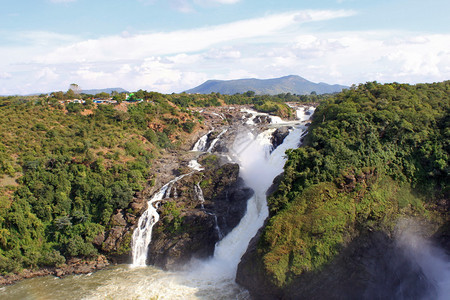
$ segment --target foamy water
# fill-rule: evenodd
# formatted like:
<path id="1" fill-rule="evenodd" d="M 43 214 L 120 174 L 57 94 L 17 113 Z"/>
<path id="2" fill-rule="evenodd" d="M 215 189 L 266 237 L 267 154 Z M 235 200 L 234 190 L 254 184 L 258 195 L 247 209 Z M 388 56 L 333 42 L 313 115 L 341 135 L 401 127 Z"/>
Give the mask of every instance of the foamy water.
<path id="1" fill-rule="evenodd" d="M 240 259 L 247 249 L 249 241 L 263 224 L 268 215 L 265 193 L 272 183 L 274 177 L 282 172 L 285 160 L 284 153 L 286 149 L 298 147 L 301 135 L 307 128 L 297 122 L 294 128 L 279 147 L 272 152 L 270 140 L 272 132 L 276 129 L 270 129 L 259 134 L 254 134 L 248 129 L 243 129 L 237 136 L 230 155 L 241 167 L 240 175 L 249 187 L 255 190 L 255 194 L 248 200 L 246 213 L 238 225 L 216 245 L 214 256 L 208 260 L 192 261 L 183 271 L 173 272 L 166 272 L 150 266 L 141 266 L 145 263 L 146 247 L 141 246 L 151 238 L 151 231 L 146 233 L 142 230 L 150 220 L 157 221 L 158 217 L 153 205 L 163 197 L 170 185 L 168 184 L 152 197 L 149 214 L 141 216 L 138 227 L 134 234 L 135 239 L 133 247 L 139 245 L 139 251 L 133 253 L 136 267 L 124 265 L 97 272 L 91 275 L 70 276 L 64 279 L 55 279 L 51 277 L 33 279 L 3 290 L 10 299 L 173 299 L 249 299 L 248 292 L 235 283 L 236 270 Z M 194 147 L 197 151 L 208 151 L 213 145 L 205 150 L 206 140 L 203 136 Z M 192 161 L 191 167 L 199 167 Z M 222 131 L 219 137 L 226 131 Z"/>

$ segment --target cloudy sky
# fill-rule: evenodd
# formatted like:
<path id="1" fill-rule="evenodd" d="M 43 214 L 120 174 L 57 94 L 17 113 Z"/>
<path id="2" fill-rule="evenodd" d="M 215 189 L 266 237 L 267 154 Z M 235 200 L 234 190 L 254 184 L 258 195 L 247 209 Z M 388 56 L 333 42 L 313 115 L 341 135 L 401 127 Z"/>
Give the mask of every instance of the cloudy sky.
<path id="1" fill-rule="evenodd" d="M 84 89 L 118 87 L 133 91 L 140 89 L 165 93 L 180 92 L 198 85 L 209 79 L 270 78 L 288 75 L 299 75 L 311 81 L 350 85 L 370 81 L 411 83 L 450 80 L 450 1 L 444 0 L 252 0 L 0 0 L 0 95 L 23 94 L 67 90 L 71 83 L 76 83 Z"/>

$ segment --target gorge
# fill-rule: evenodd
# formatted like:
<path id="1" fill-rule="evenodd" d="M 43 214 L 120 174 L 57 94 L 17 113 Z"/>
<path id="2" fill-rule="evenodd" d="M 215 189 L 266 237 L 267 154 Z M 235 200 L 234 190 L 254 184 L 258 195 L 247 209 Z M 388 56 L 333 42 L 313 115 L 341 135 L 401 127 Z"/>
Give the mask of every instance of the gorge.
<path id="1" fill-rule="evenodd" d="M 287 149 L 299 146 L 301 137 L 307 129 L 306 122 L 310 117 L 314 107 L 299 107 L 297 112 L 298 120 L 284 121 L 276 117 L 268 117 L 265 124 L 260 124 L 260 119 L 264 114 L 246 110 L 239 114 L 243 119 L 236 119 L 230 127 L 216 130 L 217 134 L 213 135 L 214 131 L 210 131 L 201 137 L 193 148 L 199 161 L 210 165 L 205 168 L 213 168 L 216 173 L 219 169 L 225 175 L 224 166 L 235 164 L 238 168 L 232 184 L 224 184 L 228 189 L 226 193 L 238 193 L 238 203 L 233 203 L 240 209 L 232 214 L 241 213 L 240 219 L 228 221 L 223 213 L 213 214 L 214 208 L 208 210 L 211 201 L 198 198 L 200 186 L 199 182 L 188 182 L 178 186 L 179 182 L 190 177 L 199 176 L 198 167 L 170 181 L 152 196 L 148 204 L 148 208 L 140 218 L 133 235 L 132 247 L 133 255 L 132 266 L 121 265 L 113 270 L 98 271 L 88 277 L 102 277 L 104 273 L 114 272 L 115 282 L 122 276 L 131 276 L 136 273 L 140 276 L 148 276 L 149 272 L 156 274 L 146 279 L 153 278 L 152 289 L 143 292 L 141 287 L 129 286 L 108 291 L 115 283 L 103 283 L 88 294 L 79 295 L 80 297 L 99 298 L 111 296 L 118 297 L 136 297 L 166 299 L 189 297 L 210 298 L 214 295 L 221 295 L 221 300 L 237 297 L 248 298 L 247 292 L 234 283 L 237 267 L 241 257 L 246 250 L 249 241 L 263 224 L 268 215 L 266 200 L 266 192 L 272 184 L 273 179 L 282 172 L 285 160 L 284 153 Z M 198 201 L 196 214 L 201 213 L 212 218 L 213 222 L 207 222 L 213 230 L 214 237 L 206 247 L 211 250 L 193 249 L 203 253 L 189 261 L 185 256 L 190 257 L 192 249 L 186 249 L 180 246 L 185 265 L 178 267 L 178 271 L 160 271 L 146 266 L 148 248 L 152 237 L 152 228 L 158 221 L 159 215 L 156 210 L 161 201 L 183 197 L 183 193 L 197 198 L 188 201 Z M 277 128 L 286 128 L 285 133 L 273 147 L 272 141 Z M 166 269 L 173 269 L 174 265 L 166 262 L 171 259 L 161 257 L 156 264 Z M 209 162 L 201 157 L 215 153 L 222 156 Z M 72 285 L 76 277 L 57 280 Z M 158 250 L 152 251 L 150 245 L 150 250 L 154 264 Z M 167 280 L 171 281 L 171 288 L 175 291 L 168 291 Z M 215 147 L 219 150 L 229 149 L 229 152 L 215 152 Z M 165 255 L 175 255 L 172 248 Z M 184 186 L 188 185 L 190 190 L 182 192 Z M 162 247 L 167 245 L 167 240 L 163 239 Z M 222 240 L 220 232 L 227 234 Z M 190 165 L 198 165 L 197 159 L 194 164 L 191 160 Z M 227 202 L 227 210 L 233 209 Z M 201 241 L 204 249 L 206 241 Z M 33 280 L 40 281 L 45 279 L 38 278 Z M 253 119 L 258 119 L 258 123 L 254 123 Z M 64 287 L 58 289 L 64 292 Z M 157 244 L 162 242 L 152 241 Z M 140 285 L 146 285 L 143 281 Z M 244 205 L 238 204 L 243 201 Z"/>
<path id="2" fill-rule="evenodd" d="M 209 126 L 198 132 L 184 153 L 172 150 L 171 155 L 179 160 L 166 160 L 155 169 L 171 171 L 162 173 L 142 202 L 131 202 L 129 208 L 113 211 L 111 227 L 93 240 L 101 249 L 117 251 L 117 262 L 127 262 L 91 274 L 70 276 L 61 279 L 52 277 L 36 278 L 1 288 L 6 299 L 25 298 L 68 298 L 102 299 L 110 297 L 145 299 L 212 299 L 317 299 L 330 298 L 375 299 L 384 298 L 405 299 L 445 299 L 448 294 L 449 269 L 448 248 L 448 199 L 446 195 L 445 142 L 445 102 L 432 102 L 434 98 L 428 95 L 430 106 L 415 103 L 416 110 L 428 118 L 411 117 L 411 110 L 397 109 L 411 104 L 411 98 L 392 97 L 388 102 L 384 99 L 394 90 L 406 94 L 403 86 L 380 86 L 367 84 L 324 101 L 316 108 L 295 104 L 298 120 L 285 121 L 280 117 L 227 105 L 219 109 L 198 109 L 198 113 L 208 118 Z M 133 246 L 123 253 L 120 244 Z"/>

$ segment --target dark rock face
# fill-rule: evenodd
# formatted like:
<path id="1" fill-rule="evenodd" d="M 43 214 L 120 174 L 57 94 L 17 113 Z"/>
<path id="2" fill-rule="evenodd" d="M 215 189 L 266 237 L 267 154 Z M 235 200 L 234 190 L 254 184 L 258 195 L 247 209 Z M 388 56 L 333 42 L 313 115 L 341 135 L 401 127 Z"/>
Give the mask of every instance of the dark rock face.
<path id="1" fill-rule="evenodd" d="M 237 269 L 236 282 L 249 290 L 253 299 L 267 300 L 274 299 L 280 299 L 282 295 L 282 290 L 272 284 L 269 277 L 267 275 L 264 270 L 261 254 L 258 250 L 258 242 L 265 226 L 265 224 L 252 239 L 249 244 L 248 249 L 242 257 Z"/>
<path id="2" fill-rule="evenodd" d="M 111 229 L 100 233 L 94 238 L 93 243 L 101 252 L 107 255 L 109 259 L 115 263 L 131 263 L 131 257 L 130 257 L 132 233 L 138 221 L 138 216 L 142 214 L 147 208 L 147 200 L 143 197 L 139 197 L 132 202 L 127 210 L 117 210 L 110 220 Z"/>
<path id="3" fill-rule="evenodd" d="M 282 173 L 278 175 L 273 179 L 273 180 L 272 184 L 268 189 L 266 192 L 266 196 L 269 196 L 278 190 L 280 184 L 282 180 L 284 174 Z"/>
<path id="4" fill-rule="evenodd" d="M 433 238 L 446 252 L 446 254 L 450 256 L 450 221 L 448 221 L 442 225 L 434 235 Z M 448 206 L 445 210 L 449 211 Z M 450 200 L 447 200 L 447 206 L 449 201 Z"/>
<path id="5" fill-rule="evenodd" d="M 293 127 L 287 126 L 283 126 L 285 127 L 280 127 L 275 130 L 272 135 L 271 139 L 272 147 L 272 151 L 276 149 L 277 147 L 283 143 L 284 139 L 288 136 L 289 132 L 292 128 Z"/>
<path id="6" fill-rule="evenodd" d="M 235 182 L 234 182 L 221 192 L 220 194 L 213 198 L 213 205 L 212 210 L 217 217 L 218 221 L 218 225 L 223 236 L 227 235 L 233 228 L 237 226 L 244 215 L 246 211 L 247 200 L 254 194 L 253 190 L 245 186 L 244 182 L 242 178 L 237 178 Z"/>
<path id="7" fill-rule="evenodd" d="M 432 283 L 427 280 L 420 267 L 414 262 L 410 260 L 403 250 L 385 232 L 370 232 L 353 240 L 332 262 L 320 271 L 305 273 L 293 279 L 289 286 L 281 290 L 270 283 L 262 265 L 262 258 L 256 247 L 256 242 L 251 243 L 239 266 L 236 281 L 240 284 L 249 289 L 254 299 L 387 299 L 433 299 L 437 297 L 436 290 Z"/>
<path id="8" fill-rule="evenodd" d="M 259 124 L 270 124 L 271 122 L 271 118 L 269 116 L 265 115 L 260 115 L 256 116 L 253 120 L 254 123 Z"/>
<path id="9" fill-rule="evenodd" d="M 247 200 L 253 195 L 253 191 L 244 185 L 243 181 L 239 176 L 239 165 L 229 163 L 218 167 L 218 158 L 211 156 L 200 163 L 207 169 L 202 172 L 197 172 L 178 181 L 173 185 L 167 198 L 162 201 L 159 209 L 160 221 L 153 227 L 152 241 L 149 247 L 148 264 L 152 264 L 165 269 L 174 269 L 188 262 L 193 258 L 205 258 L 213 255 L 216 242 L 236 226 L 245 213 Z"/>
<path id="10" fill-rule="evenodd" d="M 227 143 L 220 140 L 214 145 L 214 146 L 212 150 L 213 151 L 217 153 L 217 152 L 222 153 L 228 153 L 229 151 L 229 149 Z"/>
<path id="11" fill-rule="evenodd" d="M 165 225 L 163 220 L 156 224 L 153 232 L 152 241 L 149 246 L 148 264 L 155 265 L 164 269 L 174 269 L 186 263 L 193 257 L 201 258 L 211 256 L 214 251 L 214 245 L 218 238 L 216 234 L 214 217 L 200 210 L 194 210 L 185 213 L 179 230 L 177 230 Z"/>

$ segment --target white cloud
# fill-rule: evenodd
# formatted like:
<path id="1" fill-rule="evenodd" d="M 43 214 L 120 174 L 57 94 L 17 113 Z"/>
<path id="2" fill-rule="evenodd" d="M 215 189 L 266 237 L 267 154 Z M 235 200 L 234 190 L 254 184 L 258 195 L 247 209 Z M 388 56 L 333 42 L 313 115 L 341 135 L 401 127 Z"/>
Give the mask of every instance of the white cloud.
<path id="1" fill-rule="evenodd" d="M 54 68 L 53 68 L 46 67 L 41 70 L 40 70 L 35 74 L 35 78 L 36 80 L 46 82 L 53 81 L 59 78 L 59 76 Z"/>
<path id="2" fill-rule="evenodd" d="M 21 33 L 31 39 L 32 47 L 10 47 L 0 46 L 0 57 L 8 57 L 8 61 L 0 61 L 0 80 L 8 80 L 9 93 L 27 93 L 67 89 L 70 83 L 75 82 L 84 88 L 122 87 L 129 90 L 146 89 L 165 93 L 178 92 L 194 87 L 208 79 L 267 78 L 296 74 L 316 82 L 350 84 L 376 80 L 382 82 L 424 82 L 449 80 L 450 73 L 450 34 L 419 34 L 412 32 L 377 31 L 315 32 L 305 29 L 303 23 L 331 19 L 353 15 L 353 11 L 334 11 L 297 11 L 251 19 L 220 25 L 187 30 L 134 34 L 123 34 L 95 39 L 80 41 L 75 37 L 42 32 L 37 32 L 33 41 L 33 33 Z M 48 47 L 38 41 L 40 37 L 48 41 Z M 8 93 L 3 85 L 0 93 Z"/>
<path id="3" fill-rule="evenodd" d="M 261 18 L 250 19 L 216 26 L 205 27 L 196 29 L 135 35 L 130 37 L 125 37 L 120 35 L 88 40 L 72 44 L 64 47 L 60 47 L 53 51 L 36 59 L 36 62 L 45 63 L 62 63 L 70 61 L 82 62 L 103 61 L 108 61 L 122 59 L 142 59 L 150 56 L 201 51 L 214 45 L 233 42 L 239 40 L 249 43 L 252 39 L 265 37 L 271 42 L 276 35 L 286 29 L 292 30 L 293 26 L 299 23 L 298 14 L 308 15 L 308 21 L 304 20 L 300 22 L 322 21 L 351 15 L 355 12 L 340 10 L 338 11 L 311 11 L 293 12 L 271 15 Z"/>
<path id="4" fill-rule="evenodd" d="M 220 49 L 214 48 L 210 49 L 206 54 L 205 52 L 204 58 L 209 59 L 219 60 L 226 59 L 231 59 L 229 60 L 237 59 L 241 58 L 241 52 L 238 50 L 233 49 L 230 47 L 225 47 Z"/>
<path id="5" fill-rule="evenodd" d="M 13 76 L 9 73 L 5 72 L 0 72 L 0 79 L 11 79 L 12 77 Z"/>

